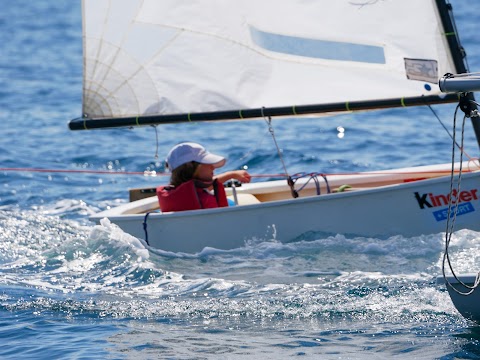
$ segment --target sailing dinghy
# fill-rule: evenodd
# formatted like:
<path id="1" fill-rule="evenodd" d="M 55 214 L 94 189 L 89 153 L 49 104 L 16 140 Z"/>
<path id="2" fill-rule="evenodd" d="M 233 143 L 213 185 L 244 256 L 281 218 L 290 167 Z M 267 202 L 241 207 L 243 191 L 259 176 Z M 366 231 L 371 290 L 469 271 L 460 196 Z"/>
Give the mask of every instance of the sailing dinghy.
<path id="1" fill-rule="evenodd" d="M 451 275 L 437 278 L 437 283 L 446 285 L 449 294 L 453 304 L 460 314 L 466 318 L 476 322 L 480 324 L 480 292 L 479 288 L 480 280 L 478 273 L 463 273 L 465 274 Z"/>
<path id="2" fill-rule="evenodd" d="M 336 1 L 270 0 L 216 1 L 206 0 L 83 0 L 84 81 L 83 86 L 83 116 L 70 122 L 71 131 L 118 127 L 130 127 L 190 122 L 266 119 L 277 117 L 295 117 L 458 102 L 458 94 L 443 94 L 438 87 L 438 78 L 445 73 L 464 73 L 463 52 L 454 29 L 450 5 L 444 0 Z M 456 227 L 480 230 L 478 210 L 480 206 L 480 171 L 474 162 L 458 162 L 453 167 L 455 174 L 463 167 L 462 192 L 450 195 L 451 164 L 431 165 L 365 173 L 329 175 L 313 174 L 295 181 L 277 180 L 258 182 L 227 189 L 227 194 L 237 201 L 237 205 L 226 208 L 164 213 L 159 211 L 157 197 L 147 197 L 96 214 L 91 218 L 98 222 L 106 218 L 128 233 L 145 240 L 150 246 L 169 251 L 195 253 L 206 247 L 225 249 L 241 247 L 250 241 L 275 240 L 285 242 L 316 238 L 321 234 L 386 237 L 398 234 L 410 236 L 445 232 L 449 201 L 454 197 L 459 200 L 456 216 Z M 471 120 L 478 139 L 480 133 L 478 121 Z"/>

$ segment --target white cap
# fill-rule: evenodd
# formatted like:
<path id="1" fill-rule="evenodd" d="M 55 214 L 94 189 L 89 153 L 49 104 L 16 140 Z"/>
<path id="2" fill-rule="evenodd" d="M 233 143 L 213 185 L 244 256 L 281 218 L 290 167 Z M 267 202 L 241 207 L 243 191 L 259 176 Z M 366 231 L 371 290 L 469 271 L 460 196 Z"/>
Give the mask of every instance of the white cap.
<path id="1" fill-rule="evenodd" d="M 221 167 L 225 164 L 226 160 L 224 157 L 210 153 L 202 146 L 196 143 L 190 142 L 187 142 L 178 144 L 171 149 L 167 156 L 166 160 L 168 168 L 172 171 L 178 167 L 186 163 L 193 161 L 203 164 L 210 164 L 217 168 Z"/>

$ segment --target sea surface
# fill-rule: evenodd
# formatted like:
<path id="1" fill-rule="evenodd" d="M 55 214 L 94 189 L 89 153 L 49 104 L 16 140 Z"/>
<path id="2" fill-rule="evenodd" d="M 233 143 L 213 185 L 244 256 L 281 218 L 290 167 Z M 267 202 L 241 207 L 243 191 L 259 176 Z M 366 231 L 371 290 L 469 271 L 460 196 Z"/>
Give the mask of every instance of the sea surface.
<path id="1" fill-rule="evenodd" d="M 247 166 L 257 182 L 261 175 L 284 172 L 265 121 L 172 125 L 149 128 L 69 132 L 68 121 L 81 115 L 82 59 L 81 8 L 79 0 L 0 0 L 0 359 L 232 359 L 243 358 L 278 359 L 291 357 L 333 359 L 480 359 L 480 327 L 458 315 L 444 287 L 436 284 L 436 276 L 440 276 L 445 234 L 408 238 L 397 236 L 388 239 L 350 238 L 339 235 L 285 244 L 271 240 L 228 251 L 208 249 L 196 254 L 169 253 L 151 248 L 110 224 L 96 225 L 88 220 L 90 214 L 128 201 L 128 189 L 167 183 L 163 158 L 172 145 L 182 140 L 196 141 L 229 158 L 226 169 L 237 169 Z M 333 173 L 362 171 L 451 162 L 451 140 L 442 123 L 451 131 L 455 105 L 434 106 L 438 119 L 429 108 L 400 109 L 317 119 L 273 120 L 273 129 L 288 171 Z M 471 71 L 480 71 L 479 21 L 480 1 L 452 1 L 461 40 L 467 51 Z M 457 271 L 479 271 L 480 233 L 465 230 L 454 233 L 451 249 Z M 471 156 L 478 156 L 478 146 L 468 122 L 464 150 Z M 159 176 L 144 176 L 154 170 Z"/>

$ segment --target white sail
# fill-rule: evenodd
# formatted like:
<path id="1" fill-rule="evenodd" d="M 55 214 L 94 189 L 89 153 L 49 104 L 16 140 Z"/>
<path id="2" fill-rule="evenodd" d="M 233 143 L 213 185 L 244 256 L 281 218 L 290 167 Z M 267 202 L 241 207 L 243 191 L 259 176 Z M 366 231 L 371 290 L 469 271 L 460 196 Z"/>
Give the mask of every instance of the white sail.
<path id="1" fill-rule="evenodd" d="M 84 0 L 84 89 L 83 113 L 92 118 L 205 112 L 255 108 L 330 103 L 441 94 L 436 81 L 447 72 L 456 73 L 434 0 L 240 0 Z"/>

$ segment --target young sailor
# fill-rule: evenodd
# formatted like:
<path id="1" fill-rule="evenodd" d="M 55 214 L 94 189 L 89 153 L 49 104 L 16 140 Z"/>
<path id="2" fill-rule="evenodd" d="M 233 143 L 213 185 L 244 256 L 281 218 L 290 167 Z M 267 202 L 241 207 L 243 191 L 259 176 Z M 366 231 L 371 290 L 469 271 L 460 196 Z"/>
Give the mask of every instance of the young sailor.
<path id="1" fill-rule="evenodd" d="M 163 212 L 191 210 L 221 207 L 226 207 L 228 204 L 223 184 L 227 180 L 234 179 L 244 183 L 250 182 L 251 176 L 247 171 L 243 170 L 230 171 L 214 176 L 214 170 L 225 165 L 226 161 L 224 157 L 210 153 L 204 147 L 199 144 L 191 142 L 184 142 L 173 147 L 168 154 L 166 160 L 167 166 L 172 173 L 170 181 L 170 185 L 157 187 L 157 195 L 159 200 L 160 208 Z"/>

